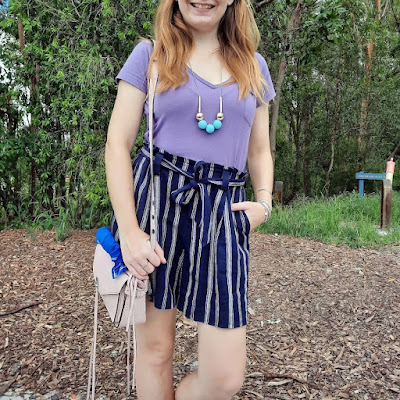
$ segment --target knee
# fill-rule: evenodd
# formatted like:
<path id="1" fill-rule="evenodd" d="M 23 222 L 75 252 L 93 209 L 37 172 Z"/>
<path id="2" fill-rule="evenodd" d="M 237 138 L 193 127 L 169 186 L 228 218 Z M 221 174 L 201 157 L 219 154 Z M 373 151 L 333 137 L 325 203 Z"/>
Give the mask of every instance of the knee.
<path id="1" fill-rule="evenodd" d="M 243 385 L 244 381 L 244 376 L 239 374 L 233 375 L 232 373 L 232 375 L 224 377 L 220 382 L 223 393 L 225 393 L 229 398 L 233 396 L 240 390 Z"/>
<path id="2" fill-rule="evenodd" d="M 243 385 L 244 381 L 244 373 L 240 371 L 221 371 L 213 376 L 209 384 L 211 391 L 215 393 L 215 398 L 229 399 L 233 396 L 240 390 Z"/>
<path id="3" fill-rule="evenodd" d="M 152 366 L 154 368 L 163 368 L 168 365 L 172 364 L 174 348 L 174 344 L 172 340 L 161 339 L 159 340 L 152 340 L 146 341 L 145 345 L 139 344 L 138 342 L 138 359 L 140 355 L 144 356 L 145 362 L 148 366 Z"/>

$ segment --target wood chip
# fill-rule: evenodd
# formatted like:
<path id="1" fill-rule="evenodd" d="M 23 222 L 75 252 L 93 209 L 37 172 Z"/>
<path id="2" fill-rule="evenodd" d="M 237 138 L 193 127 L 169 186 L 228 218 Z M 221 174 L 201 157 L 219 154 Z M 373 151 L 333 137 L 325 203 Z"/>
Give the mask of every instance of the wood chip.
<path id="1" fill-rule="evenodd" d="M 278 400 L 304 399 L 308 400 L 333 399 L 382 399 L 392 393 L 393 399 L 400 394 L 400 362 L 392 355 L 400 353 L 398 334 L 400 307 L 400 246 L 390 246 L 379 249 L 350 249 L 307 239 L 282 235 L 276 236 L 255 232 L 250 235 L 249 318 L 247 329 L 247 354 L 246 377 L 242 388 L 232 399 L 237 400 L 269 399 Z M 63 242 L 54 242 L 56 231 L 37 231 L 34 243 L 27 229 L 0 230 L 0 298 L 3 304 L 1 312 L 16 310 L 23 305 L 38 304 L 0 318 L 0 382 L 3 387 L 15 378 L 15 384 L 41 394 L 57 391 L 59 398 L 78 396 L 86 385 L 93 331 L 94 289 L 91 270 L 95 245 L 95 230 L 75 231 Z M 99 306 L 98 350 L 96 360 L 97 396 L 107 396 L 114 391 L 116 400 L 126 397 L 126 331 L 113 326 L 101 299 Z M 175 385 L 189 372 L 189 367 L 197 358 L 198 335 L 196 322 L 190 321 L 178 311 L 173 373 Z M 353 272 L 355 268 L 362 268 L 363 276 Z"/>

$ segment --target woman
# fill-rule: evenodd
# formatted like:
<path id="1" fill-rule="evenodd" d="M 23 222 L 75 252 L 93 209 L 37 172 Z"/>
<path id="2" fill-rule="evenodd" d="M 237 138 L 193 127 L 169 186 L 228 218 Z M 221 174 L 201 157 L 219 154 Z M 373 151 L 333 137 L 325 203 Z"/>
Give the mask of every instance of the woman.
<path id="1" fill-rule="evenodd" d="M 117 96 L 109 127 L 106 149 L 106 170 L 108 187 L 113 208 L 112 232 L 120 244 L 125 264 L 137 278 L 150 280 L 146 323 L 137 326 L 137 393 L 140 400 L 230 399 L 242 386 L 246 362 L 247 294 L 250 231 L 269 217 L 272 200 L 273 166 L 269 145 L 268 103 L 275 95 L 265 59 L 256 51 L 260 38 L 248 0 L 161 0 L 155 20 L 155 45 L 147 41 L 139 42 L 116 78 L 119 83 Z M 135 143 L 143 112 L 148 116 L 147 81 L 154 60 L 159 74 L 154 105 L 154 165 L 158 231 L 156 248 L 152 250 L 149 245 L 149 152 L 146 144 L 131 164 L 130 153 Z M 172 368 L 177 308 L 198 324 L 198 370 L 185 377 L 174 391 Z M 246 158 L 257 202 L 245 201 Z"/>

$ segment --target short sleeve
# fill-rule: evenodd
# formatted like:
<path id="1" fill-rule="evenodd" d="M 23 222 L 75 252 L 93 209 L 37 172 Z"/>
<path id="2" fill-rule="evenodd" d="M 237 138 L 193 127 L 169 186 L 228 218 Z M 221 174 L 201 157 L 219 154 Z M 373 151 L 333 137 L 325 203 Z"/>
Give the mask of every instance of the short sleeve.
<path id="1" fill-rule="evenodd" d="M 138 88 L 147 94 L 147 73 L 148 65 L 152 49 L 152 46 L 149 42 L 141 41 L 136 45 L 118 74 L 115 79 L 116 84 L 118 84 L 119 80 L 124 80 Z"/>
<path id="2" fill-rule="evenodd" d="M 262 55 L 257 52 L 256 53 L 256 57 L 259 63 L 260 68 L 261 72 L 265 79 L 268 85 L 268 89 L 266 86 L 265 89 L 265 94 L 264 98 L 265 102 L 268 102 L 273 99 L 276 95 L 276 93 L 274 87 L 269 70 L 267 63 L 265 59 Z M 262 103 L 257 99 L 256 103 L 256 107 L 259 107 Z"/>

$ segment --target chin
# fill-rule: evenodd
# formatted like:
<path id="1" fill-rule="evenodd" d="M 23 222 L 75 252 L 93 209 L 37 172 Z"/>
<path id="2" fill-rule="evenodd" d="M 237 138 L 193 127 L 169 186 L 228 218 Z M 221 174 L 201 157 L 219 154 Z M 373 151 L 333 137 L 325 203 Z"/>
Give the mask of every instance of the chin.
<path id="1" fill-rule="evenodd" d="M 184 3 L 184 7 L 181 7 L 181 13 L 186 23 L 191 27 L 195 29 L 200 31 L 204 31 L 214 29 L 218 26 L 220 21 L 223 16 L 225 10 L 222 10 L 220 6 L 218 1 L 214 0 L 198 0 L 198 4 L 208 4 L 213 7 L 208 9 L 198 8 L 192 6 L 197 2 L 192 0 Z"/>

